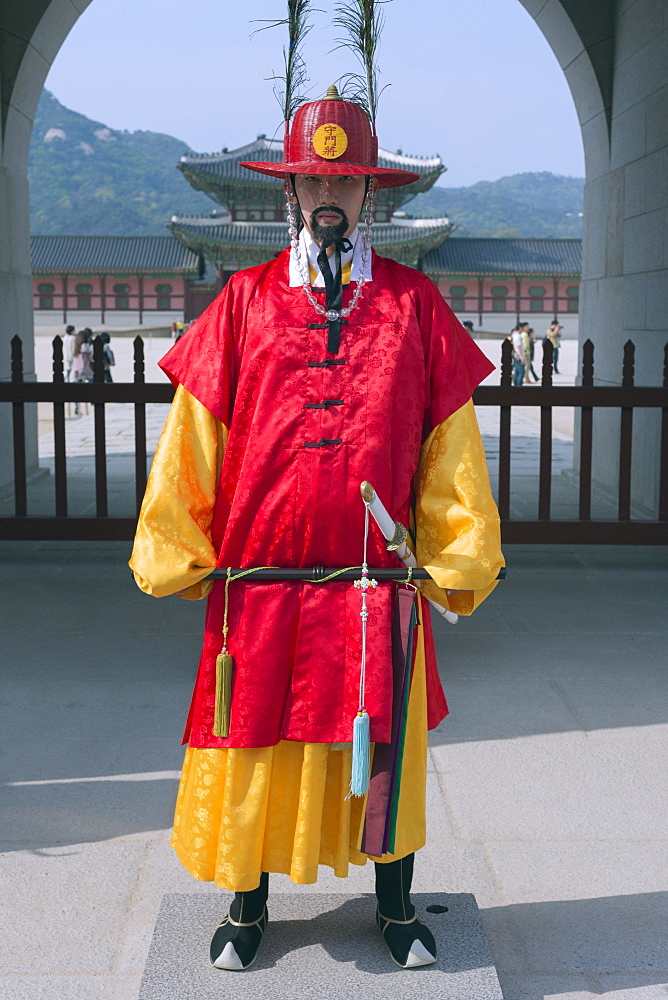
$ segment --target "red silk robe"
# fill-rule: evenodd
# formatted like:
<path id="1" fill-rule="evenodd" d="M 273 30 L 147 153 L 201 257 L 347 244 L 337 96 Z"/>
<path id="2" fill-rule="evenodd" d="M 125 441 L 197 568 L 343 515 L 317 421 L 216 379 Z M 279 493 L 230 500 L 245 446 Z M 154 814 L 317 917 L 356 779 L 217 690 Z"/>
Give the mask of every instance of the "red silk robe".
<path id="1" fill-rule="evenodd" d="M 408 524 L 420 447 L 429 432 L 468 401 L 478 383 L 493 369 L 425 275 L 373 254 L 373 278 L 342 330 L 338 355 L 326 351 L 327 332 L 301 289 L 288 286 L 288 249 L 274 261 L 235 274 L 219 297 L 160 363 L 174 384 L 181 384 L 230 430 L 211 529 L 219 566 L 349 566 L 362 562 L 364 513 L 358 485 L 370 479 L 394 519 Z M 224 584 L 216 583 L 208 599 L 203 649 L 185 737 L 192 747 L 267 747 L 286 739 L 303 742 L 350 742 L 358 700 L 361 639 L 360 594 L 350 583 L 236 583 L 230 584 L 229 647 L 236 661 L 230 731 L 227 739 L 212 737 L 215 688 L 215 659 L 221 648 Z M 381 584 L 369 597 L 366 696 L 373 742 L 390 741 L 392 702 L 391 624 L 394 586 Z M 448 712 L 436 669 L 431 632 L 425 628 L 429 727 L 435 726 Z M 399 566 L 374 525 L 369 540 L 369 566 Z M 351 286 L 344 288 L 344 307 L 353 295 Z"/>

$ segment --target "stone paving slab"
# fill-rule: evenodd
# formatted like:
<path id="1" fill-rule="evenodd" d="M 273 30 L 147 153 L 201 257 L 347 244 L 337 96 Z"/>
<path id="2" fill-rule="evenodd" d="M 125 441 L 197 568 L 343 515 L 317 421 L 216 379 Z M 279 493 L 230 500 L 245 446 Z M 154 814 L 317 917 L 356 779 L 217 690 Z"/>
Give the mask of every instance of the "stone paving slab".
<path id="1" fill-rule="evenodd" d="M 457 818 L 457 836 L 472 840 L 540 841 L 553 839 L 556 829 L 562 841 L 641 841 L 645 858 L 650 858 L 655 847 L 665 852 L 666 817 L 668 813 L 668 791 L 664 777 L 668 771 L 668 740 L 654 734 L 646 739 L 641 726 L 634 735 L 617 736 L 616 729 L 593 738 L 584 733 L 540 735 L 432 746 L 431 753 L 442 784 L 444 797 Z"/>
<path id="2" fill-rule="evenodd" d="M 414 1000 L 504 1000 L 486 940 L 475 898 L 472 894 L 414 894 L 419 916 L 432 928 L 439 950 L 437 965 L 415 970 L 401 970 L 392 963 L 373 921 L 375 897 L 368 895 L 355 897 L 341 894 L 273 895 L 269 898 L 270 922 L 257 962 L 243 975 L 214 970 L 208 962 L 208 945 L 213 930 L 222 918 L 220 898 L 207 895 L 168 893 L 163 898 L 138 1000 L 217 1000 L 231 994 L 236 1000 L 277 998 L 335 1000 L 356 996 L 371 1000 L 382 1000 L 405 995 Z M 429 905 L 448 906 L 447 912 L 437 914 L 424 912 Z"/>
<path id="3" fill-rule="evenodd" d="M 3 985 L 4 992 L 0 993 L 1 1000 L 127 1000 L 136 996 L 138 976 L 134 975 L 120 976 L 115 974 L 65 975 L 40 975 L 27 974 L 18 976 L 3 976 Z"/>

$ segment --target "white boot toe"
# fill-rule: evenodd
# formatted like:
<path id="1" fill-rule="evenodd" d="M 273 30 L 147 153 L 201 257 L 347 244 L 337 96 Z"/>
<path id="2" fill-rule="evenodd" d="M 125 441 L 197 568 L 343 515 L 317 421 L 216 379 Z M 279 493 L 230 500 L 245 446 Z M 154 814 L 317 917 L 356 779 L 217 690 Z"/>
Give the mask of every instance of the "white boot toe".
<path id="1" fill-rule="evenodd" d="M 228 942 L 220 956 L 212 963 L 215 968 L 220 969 L 234 971 L 241 971 L 244 967 L 236 951 L 232 942 Z"/>
<path id="2" fill-rule="evenodd" d="M 419 939 L 416 939 L 411 946 L 404 968 L 414 968 L 435 963 L 436 959 Z"/>

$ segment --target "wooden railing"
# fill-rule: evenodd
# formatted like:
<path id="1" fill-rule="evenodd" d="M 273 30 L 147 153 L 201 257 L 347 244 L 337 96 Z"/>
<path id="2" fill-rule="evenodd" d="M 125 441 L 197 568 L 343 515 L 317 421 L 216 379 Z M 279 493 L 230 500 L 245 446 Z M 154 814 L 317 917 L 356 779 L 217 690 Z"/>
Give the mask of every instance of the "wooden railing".
<path id="1" fill-rule="evenodd" d="M 505 542 L 640 544 L 668 544 L 668 343 L 664 349 L 663 386 L 646 387 L 634 385 L 634 343 L 625 343 L 621 386 L 594 386 L 594 344 L 588 339 L 583 345 L 581 384 L 574 386 L 556 386 L 552 384 L 553 350 L 551 343 L 544 344 L 541 385 L 522 392 L 512 385 L 512 345 L 508 339 L 502 343 L 501 385 L 479 387 L 473 397 L 476 405 L 500 407 L 498 494 L 497 500 Z M 539 481 L 537 520 L 510 519 L 511 458 L 511 413 L 513 405 L 539 407 L 540 413 Z M 551 519 L 552 476 L 552 407 L 572 407 L 580 411 L 578 484 L 579 508 L 577 521 Z M 658 520 L 631 519 L 633 419 L 634 409 L 657 409 L 661 411 Z M 616 519 L 592 520 L 593 409 L 621 410 L 619 445 L 619 470 Z"/>
<path id="2" fill-rule="evenodd" d="M 504 542 L 668 544 L 668 348 L 666 344 L 663 386 L 645 387 L 634 386 L 634 345 L 629 341 L 625 346 L 621 386 L 594 386 L 594 345 L 588 340 L 583 346 L 582 385 L 558 386 L 552 385 L 552 346 L 544 347 L 541 385 L 526 389 L 512 386 L 512 345 L 503 341 L 500 386 L 479 386 L 474 395 L 475 405 L 500 408 L 498 498 Z M 103 342 L 94 340 L 93 381 L 89 383 L 65 382 L 61 337 L 53 340 L 53 382 L 24 382 L 21 339 L 13 337 L 11 382 L 0 383 L 0 402 L 11 402 L 13 422 L 14 516 L 0 517 L 0 539 L 131 539 L 137 518 L 109 516 L 108 499 L 105 404 L 112 403 L 132 404 L 134 412 L 135 504 L 138 513 L 147 480 L 146 404 L 171 402 L 175 390 L 168 383 L 145 383 L 144 346 L 140 336 L 134 340 L 134 381 L 130 383 L 104 383 Z M 94 411 L 94 449 L 95 517 L 69 515 L 65 430 L 65 405 L 91 403 Z M 25 405 L 50 402 L 53 407 L 55 517 L 28 516 L 28 473 L 26 457 Z M 511 518 L 511 490 L 512 406 L 540 408 L 540 435 L 537 518 Z M 632 451 L 634 410 L 651 408 L 661 411 L 659 512 L 656 520 L 632 518 Z M 552 408 L 556 406 L 579 409 L 578 519 L 552 519 Z M 592 519 L 593 410 L 621 410 L 617 518 Z"/>
<path id="3" fill-rule="evenodd" d="M 134 381 L 130 383 L 106 383 L 104 379 L 103 344 L 98 336 L 93 342 L 93 382 L 65 382 L 61 337 L 53 339 L 53 382 L 25 382 L 23 370 L 22 342 L 16 335 L 12 340 L 11 383 L 0 383 L 0 401 L 11 401 L 13 414 L 14 517 L 0 518 L 0 539 L 57 539 L 120 540 L 133 538 L 137 517 L 109 517 L 108 498 L 105 403 L 133 404 L 134 412 L 135 505 L 138 514 L 147 482 L 147 458 L 146 403 L 171 403 L 175 391 L 169 383 L 145 383 L 144 343 L 140 336 L 134 339 Z M 68 494 L 65 431 L 65 407 L 66 403 L 92 404 L 94 416 L 95 517 L 68 516 Z M 53 403 L 55 517 L 28 517 L 28 507 L 25 416 L 24 410 L 26 403 Z"/>

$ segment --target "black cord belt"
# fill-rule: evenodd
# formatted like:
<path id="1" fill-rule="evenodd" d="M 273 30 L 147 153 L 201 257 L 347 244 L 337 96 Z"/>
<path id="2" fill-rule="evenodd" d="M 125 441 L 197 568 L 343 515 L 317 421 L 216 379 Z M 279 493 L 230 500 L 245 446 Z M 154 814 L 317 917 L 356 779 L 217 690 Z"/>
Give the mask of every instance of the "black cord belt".
<path id="1" fill-rule="evenodd" d="M 311 361 L 307 362 L 307 366 L 309 367 L 330 368 L 328 367 L 344 365 L 348 362 L 343 359 L 326 359 L 321 362 Z"/>
<path id="2" fill-rule="evenodd" d="M 305 408 L 320 409 L 326 409 L 330 406 L 336 406 L 344 404 L 344 400 L 325 400 L 320 403 L 308 403 L 304 404 Z"/>
<path id="3" fill-rule="evenodd" d="M 256 569 L 249 573 L 248 569 L 229 569 L 230 579 L 234 580 L 235 576 L 243 575 L 245 582 L 262 581 L 297 581 L 302 580 L 320 582 L 330 582 L 325 579 L 332 576 L 332 582 L 358 580 L 360 577 L 361 567 L 343 568 L 317 566 L 308 568 L 265 567 Z M 432 579 L 426 569 L 418 568 L 408 570 L 402 567 L 392 568 L 376 568 L 370 567 L 368 571 L 369 577 L 381 581 L 409 582 L 413 580 L 427 580 Z M 212 571 L 206 579 L 227 579 L 228 571 L 224 567 Z M 506 567 L 500 570 L 497 579 L 502 580 L 506 578 Z"/>
<path id="4" fill-rule="evenodd" d="M 310 448 L 318 448 L 323 447 L 327 445 L 335 445 L 343 443 L 341 439 L 328 439 L 322 438 L 317 442 L 308 442 L 303 445 L 303 447 Z"/>

